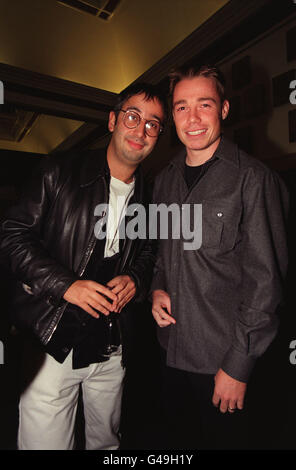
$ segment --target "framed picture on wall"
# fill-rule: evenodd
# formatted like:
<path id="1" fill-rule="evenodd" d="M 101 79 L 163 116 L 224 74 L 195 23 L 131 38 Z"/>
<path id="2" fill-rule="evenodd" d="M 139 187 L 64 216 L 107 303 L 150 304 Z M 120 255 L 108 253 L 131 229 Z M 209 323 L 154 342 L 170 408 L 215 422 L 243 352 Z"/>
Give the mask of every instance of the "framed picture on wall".
<path id="1" fill-rule="evenodd" d="M 294 110 L 289 111 L 288 115 L 289 129 L 289 143 L 296 142 L 296 109 Z"/>
<path id="2" fill-rule="evenodd" d="M 252 78 L 251 69 L 250 56 L 246 56 L 232 64 L 232 86 L 233 90 L 238 90 L 251 83 Z"/>
<path id="3" fill-rule="evenodd" d="M 241 120 L 241 98 L 239 95 L 235 96 L 234 96 L 229 99 L 230 106 L 229 113 L 227 117 L 224 122 L 225 127 L 226 126 L 231 126 L 237 123 Z"/>
<path id="4" fill-rule="evenodd" d="M 244 94 L 244 117 L 249 118 L 253 118 L 259 116 L 265 112 L 266 100 L 265 86 L 262 84 L 257 84 L 246 90 Z"/>
<path id="5" fill-rule="evenodd" d="M 296 27 L 295 27 L 286 32 L 286 42 L 287 60 L 288 62 L 296 59 L 296 46 L 295 48 L 296 42 Z"/>
<path id="6" fill-rule="evenodd" d="M 273 105 L 278 106 L 289 103 L 289 97 L 291 92 L 290 85 L 291 81 L 296 79 L 296 70 L 289 70 L 289 71 L 277 76 L 272 78 Z"/>
<path id="7" fill-rule="evenodd" d="M 253 130 L 252 126 L 245 126 L 247 127 L 239 128 L 234 130 L 233 140 L 241 149 L 250 154 L 254 153 L 253 152 L 254 145 L 253 144 Z"/>

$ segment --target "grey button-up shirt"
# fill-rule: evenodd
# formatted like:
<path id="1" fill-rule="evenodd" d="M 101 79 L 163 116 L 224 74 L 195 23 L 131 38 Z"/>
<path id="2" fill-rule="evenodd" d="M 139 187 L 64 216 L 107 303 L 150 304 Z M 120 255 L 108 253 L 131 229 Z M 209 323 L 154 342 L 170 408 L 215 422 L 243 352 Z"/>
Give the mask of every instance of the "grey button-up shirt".
<path id="1" fill-rule="evenodd" d="M 170 295 L 173 315 L 177 324 L 158 329 L 158 337 L 161 345 L 167 349 L 167 362 L 169 366 L 192 372 L 214 374 L 221 368 L 228 374 L 238 380 L 247 381 L 256 359 L 266 350 L 276 334 L 278 325 L 278 312 L 282 298 L 283 285 L 288 263 L 286 232 L 286 224 L 288 208 L 288 196 L 287 189 L 278 176 L 259 161 L 249 156 L 223 137 L 214 155 L 215 159 L 198 182 L 188 189 L 184 177 L 185 151 L 171 162 L 157 177 L 154 192 L 154 204 L 202 204 L 202 243 L 199 249 L 185 250 L 181 231 L 179 239 L 172 237 L 160 240 L 152 290 L 163 289 Z"/>

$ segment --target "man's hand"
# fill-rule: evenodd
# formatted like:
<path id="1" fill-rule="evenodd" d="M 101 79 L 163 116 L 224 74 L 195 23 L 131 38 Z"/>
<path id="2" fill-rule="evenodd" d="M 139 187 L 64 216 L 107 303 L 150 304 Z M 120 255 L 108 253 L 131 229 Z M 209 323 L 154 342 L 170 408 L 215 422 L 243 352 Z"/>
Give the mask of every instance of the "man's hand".
<path id="1" fill-rule="evenodd" d="M 117 301 L 117 295 L 108 288 L 94 281 L 88 280 L 78 280 L 73 283 L 64 294 L 64 299 L 69 302 L 78 306 L 95 318 L 99 318 L 99 314 L 95 310 L 99 311 L 105 315 L 109 315 L 110 311 L 113 311 L 114 305 Z M 114 302 L 112 304 L 107 298 Z"/>
<path id="2" fill-rule="evenodd" d="M 157 323 L 160 327 L 164 327 L 177 322 L 171 315 L 171 302 L 168 293 L 162 290 L 155 290 L 152 295 L 153 303 L 152 308 L 152 312 L 153 316 Z"/>
<path id="3" fill-rule="evenodd" d="M 236 408 L 243 409 L 244 400 L 247 384 L 243 382 L 237 380 L 233 378 L 227 374 L 220 368 L 215 377 L 215 384 L 214 393 L 212 399 L 213 405 L 218 407 L 220 403 L 220 410 L 223 414 L 228 411 L 233 414 Z"/>
<path id="4" fill-rule="evenodd" d="M 130 276 L 126 275 L 119 275 L 114 278 L 107 283 L 107 285 L 113 293 L 117 295 L 117 301 L 114 306 L 114 312 L 120 313 L 123 307 L 135 296 L 136 292 L 136 284 Z"/>

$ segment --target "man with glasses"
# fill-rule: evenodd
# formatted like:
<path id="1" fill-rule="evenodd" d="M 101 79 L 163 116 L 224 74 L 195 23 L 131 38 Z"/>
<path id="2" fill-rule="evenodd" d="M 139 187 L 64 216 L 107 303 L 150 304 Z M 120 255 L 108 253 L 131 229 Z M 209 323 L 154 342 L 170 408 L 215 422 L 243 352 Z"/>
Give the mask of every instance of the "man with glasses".
<path id="1" fill-rule="evenodd" d="M 154 251 L 150 240 L 119 238 L 119 225 L 125 222 L 125 211 L 130 203 L 149 204 L 149 194 L 139 165 L 152 151 L 162 130 L 165 117 L 165 101 L 157 88 L 149 85 L 138 84 L 128 88 L 119 95 L 117 106 L 110 112 L 108 125 L 112 136 L 107 149 L 47 158 L 16 207 L 12 208 L 2 225 L 1 242 L 2 256 L 17 280 L 12 309 L 14 323 L 17 328 L 27 331 L 29 340 L 25 352 L 25 384 L 20 400 L 18 449 L 73 449 L 75 417 L 80 384 L 82 390 L 84 409 L 86 449 L 117 449 L 119 445 L 119 432 L 122 388 L 131 329 L 128 304 L 132 299 L 143 300 L 149 287 L 154 259 Z M 97 207 L 106 204 L 106 210 L 98 214 Z"/>

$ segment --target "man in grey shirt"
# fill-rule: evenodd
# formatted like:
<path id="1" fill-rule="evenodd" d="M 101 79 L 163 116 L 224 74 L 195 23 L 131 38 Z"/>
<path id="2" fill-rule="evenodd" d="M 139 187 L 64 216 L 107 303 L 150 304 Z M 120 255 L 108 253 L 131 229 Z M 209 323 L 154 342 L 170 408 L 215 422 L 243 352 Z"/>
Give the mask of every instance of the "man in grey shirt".
<path id="1" fill-rule="evenodd" d="M 157 177 L 154 193 L 154 204 L 202 205 L 202 237 L 200 249 L 184 249 L 184 235 L 160 240 L 153 285 L 153 315 L 158 325 L 158 339 L 163 349 L 164 365 L 163 371 L 165 403 L 170 417 L 170 429 L 174 439 L 170 446 L 204 448 L 241 448 L 248 445 L 242 442 L 241 426 L 245 426 L 244 400 L 249 377 L 258 356 L 262 355 L 276 335 L 278 324 L 278 312 L 282 297 L 282 287 L 287 267 L 286 223 L 288 200 L 287 192 L 279 177 L 259 161 L 251 157 L 222 136 L 221 123 L 229 113 L 229 102 L 225 99 L 224 78 L 216 67 L 203 66 L 197 69 L 183 68 L 171 74 L 172 111 L 177 133 L 185 148 Z M 177 420 L 178 410 L 182 421 Z"/>

